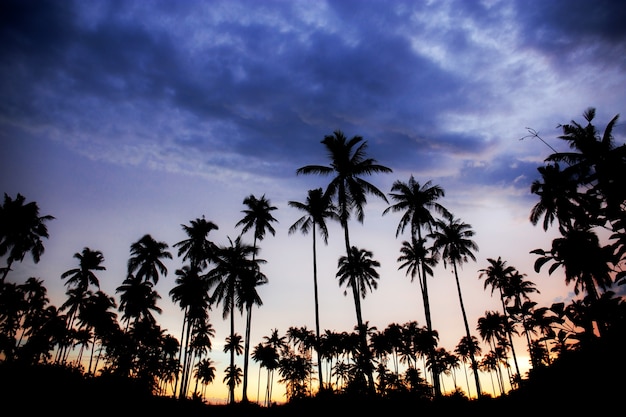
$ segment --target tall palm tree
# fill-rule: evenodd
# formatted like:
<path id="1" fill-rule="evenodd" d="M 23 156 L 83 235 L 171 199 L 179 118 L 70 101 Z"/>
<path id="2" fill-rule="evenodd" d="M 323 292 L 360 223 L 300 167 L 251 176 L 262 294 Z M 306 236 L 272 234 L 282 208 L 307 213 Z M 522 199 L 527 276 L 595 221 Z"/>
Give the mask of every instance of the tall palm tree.
<path id="1" fill-rule="evenodd" d="M 433 248 L 440 253 L 444 261 L 444 267 L 449 263 L 451 264 L 454 272 L 457 290 L 463 317 L 467 338 L 471 338 L 471 334 L 465 309 L 458 274 L 458 267 L 470 259 L 476 261 L 473 251 L 479 250 L 477 244 L 471 238 L 475 235 L 470 225 L 463 222 L 451 214 L 445 216 L 445 220 L 438 220 L 436 223 L 436 230 L 432 234 L 434 241 Z M 481 396 L 480 382 L 478 375 L 478 365 L 474 357 L 472 359 L 472 365 L 474 372 L 477 392 L 479 397 Z"/>
<path id="2" fill-rule="evenodd" d="M 173 246 L 178 248 L 178 257 L 182 256 L 182 261 L 189 261 L 191 266 L 196 268 L 200 271 L 207 267 L 208 263 L 212 260 L 217 249 L 215 244 L 208 239 L 209 233 L 214 230 L 218 230 L 218 226 L 214 223 L 206 220 L 204 216 L 200 218 L 190 221 L 190 225 L 181 225 L 188 238 L 175 243 Z"/>
<path id="3" fill-rule="evenodd" d="M 55 218 L 50 215 L 40 216 L 38 206 L 36 202 L 25 203 L 25 197 L 18 193 L 14 200 L 4 192 L 4 201 L 0 208 L 0 257 L 8 254 L 6 267 L 2 269 L 2 276 L 0 283 L 3 283 L 14 261 L 22 262 L 26 254 L 30 252 L 34 262 L 38 263 L 45 249 L 41 238 L 49 238 L 46 222 Z"/>
<path id="4" fill-rule="evenodd" d="M 136 242 L 132 244 L 130 248 L 131 256 L 128 261 L 128 275 L 134 275 L 139 280 L 146 281 L 150 281 L 156 285 L 158 282 L 160 274 L 166 276 L 168 270 L 161 259 L 171 259 L 172 255 L 168 250 L 168 243 L 156 241 L 150 234 L 146 234 Z"/>
<path id="5" fill-rule="evenodd" d="M 380 267 L 380 263 L 372 258 L 373 252 L 352 246 L 350 256 L 343 256 L 339 258 L 336 276 L 339 280 L 339 285 L 351 288 L 353 293 L 356 293 L 359 299 L 365 299 L 368 288 L 371 292 L 376 289 L 378 285 L 377 280 L 381 277 L 376 269 Z M 365 352 L 362 345 L 357 358 L 357 363 L 366 376 L 372 373 L 372 364 L 370 358 L 369 346 Z M 358 328 L 359 333 L 363 333 L 367 330 Z M 347 296 L 347 289 L 343 294 Z"/>
<path id="6" fill-rule="evenodd" d="M 437 201 L 446 195 L 443 188 L 428 181 L 422 185 L 411 175 L 407 182 L 395 181 L 389 194 L 394 203 L 383 211 L 383 215 L 389 212 L 403 212 L 402 216 L 396 230 L 396 237 L 403 233 L 407 226 L 410 226 L 410 234 L 414 249 L 422 249 L 425 244 L 425 239 L 423 239 L 422 231 L 432 232 L 432 228 L 435 223 L 434 213 L 445 215 L 449 214 L 448 210 Z M 421 290 L 425 313 L 426 322 L 429 332 L 433 330 L 428 291 L 428 284 L 427 277 L 429 271 L 434 264 L 426 264 L 426 256 L 420 256 L 416 271 Z M 435 394 L 440 396 L 439 376 L 433 375 Z M 430 354 L 435 355 L 434 349 Z M 418 247 L 415 242 L 419 243 Z"/>
<path id="7" fill-rule="evenodd" d="M 321 355 L 319 350 L 320 338 L 319 307 L 317 275 L 316 227 L 318 227 L 325 244 L 328 240 L 328 229 L 326 223 L 327 217 L 332 219 L 337 217 L 335 209 L 328 195 L 324 194 L 322 188 L 308 190 L 308 195 L 305 203 L 294 201 L 289 201 L 288 205 L 306 213 L 290 226 L 288 233 L 293 235 L 298 229 L 305 235 L 312 230 L 313 270 L 315 312 L 316 340 L 316 348 L 318 363 L 319 385 L 319 392 L 324 388 Z"/>
<path id="8" fill-rule="evenodd" d="M 180 349 L 178 362 L 182 365 L 181 369 L 182 373 L 179 380 L 178 371 L 176 374 L 176 382 L 174 388 L 175 396 L 178 389 L 178 382 L 182 380 L 178 394 L 181 399 L 186 395 L 185 381 L 187 381 L 189 369 L 185 366 L 189 363 L 188 359 L 191 354 L 190 350 L 191 336 L 197 323 L 203 323 L 208 316 L 208 310 L 211 304 L 211 298 L 209 295 L 209 281 L 203 276 L 199 275 L 197 267 L 193 267 L 186 265 L 175 271 L 177 277 L 175 281 L 177 285 L 170 290 L 169 294 L 174 302 L 179 304 L 184 313 L 181 340 L 183 347 Z"/>
<path id="9" fill-rule="evenodd" d="M 248 208 L 241 211 L 246 215 L 236 225 L 236 227 L 242 226 L 241 236 L 250 230 L 253 230 L 253 246 L 255 250 L 252 255 L 254 261 L 257 251 L 257 241 L 263 240 L 268 231 L 275 236 L 275 230 L 271 224 L 278 221 L 270 213 L 278 208 L 271 205 L 270 201 L 264 195 L 258 198 L 253 195 L 250 195 L 243 199 L 243 203 Z M 243 377 L 243 389 L 242 402 L 248 402 L 247 392 L 248 372 L 250 341 L 251 317 L 253 296 L 246 304 L 246 324 L 245 347 Z M 252 284 L 258 281 L 257 277 L 252 277 Z"/>
<path id="10" fill-rule="evenodd" d="M 351 256 L 340 256 L 338 263 L 338 271 L 336 276 L 339 280 L 339 286 L 345 285 L 349 288 L 356 286 L 359 297 L 364 299 L 368 289 L 371 291 L 377 289 L 377 279 L 381 278 L 376 268 L 380 267 L 380 263 L 372 258 L 374 252 L 352 246 L 351 251 Z"/>
<path id="11" fill-rule="evenodd" d="M 278 329 L 273 329 L 270 336 L 264 336 L 264 346 L 268 347 L 272 351 L 271 358 L 266 358 L 265 366 L 268 371 L 268 382 L 266 387 L 265 402 L 266 405 L 270 405 L 272 396 L 273 379 L 275 370 L 278 369 L 280 353 L 284 351 L 287 347 L 286 337 L 279 335 Z"/>
<path id="12" fill-rule="evenodd" d="M 104 261 L 104 257 L 101 251 L 93 250 L 85 246 L 81 253 L 75 253 L 73 257 L 79 260 L 79 266 L 64 272 L 61 276 L 62 279 L 67 279 L 65 284 L 71 288 L 73 287 L 82 289 L 86 291 L 90 284 L 98 288 L 100 287 L 99 280 L 93 271 L 101 271 L 107 268 L 101 265 Z"/>
<path id="13" fill-rule="evenodd" d="M 253 270 L 255 279 L 259 270 L 259 262 L 265 261 L 256 259 L 252 260 L 258 250 L 254 246 L 243 243 L 240 236 L 233 241 L 229 236 L 229 246 L 219 246 L 216 254 L 215 267 L 206 274 L 208 281 L 209 288 L 215 288 L 211 298 L 212 303 L 222 304 L 222 315 L 224 319 L 230 316 L 230 329 L 231 339 L 235 334 L 234 317 L 241 281 L 251 276 Z M 234 379 L 238 374 L 234 356 L 235 352 L 231 350 L 229 370 L 229 374 Z M 239 384 L 229 383 L 229 403 L 235 403 L 234 388 Z"/>
<path id="14" fill-rule="evenodd" d="M 387 202 L 386 196 L 375 186 L 361 177 L 377 173 L 391 173 L 391 168 L 378 164 L 375 159 L 367 157 L 367 143 L 360 135 L 347 139 L 341 130 L 335 130 L 332 135 L 326 135 L 321 142 L 326 148 L 331 161 L 330 166 L 318 165 L 308 165 L 297 169 L 296 174 L 316 174 L 326 176 L 334 174 L 335 176 L 328 185 L 325 193 L 336 202 L 339 220 L 344 232 L 345 248 L 347 257 L 351 257 L 351 247 L 348 224 L 351 213 L 355 212 L 357 220 L 362 223 L 364 219 L 364 207 L 367 202 L 367 194 L 372 194 Z M 357 287 L 353 286 L 353 295 L 357 319 L 357 326 L 360 330 L 361 345 L 363 352 L 370 356 L 366 335 L 361 315 L 360 302 Z M 369 389 L 372 394 L 375 390 L 373 375 L 369 371 L 368 376 Z"/>
<path id="15" fill-rule="evenodd" d="M 156 324 L 156 321 L 151 311 L 161 314 L 162 310 L 157 306 L 157 302 L 161 297 L 154 289 L 154 284 L 150 281 L 141 280 L 130 274 L 123 282 L 120 286 L 116 288 L 116 293 L 120 293 L 120 301 L 119 310 L 122 314 L 121 321 L 126 321 L 128 327 L 132 319 L 135 322 L 146 320 Z"/>
<path id="16" fill-rule="evenodd" d="M 463 336 L 455 348 L 455 352 L 464 363 L 471 363 L 473 355 L 478 356 L 482 354 L 478 339 L 473 336 L 469 339 L 465 336 Z M 468 397 L 472 398 L 471 397 L 471 391 L 469 382 L 467 376 L 467 372 L 464 366 L 465 377 L 468 391 Z"/>
<path id="17" fill-rule="evenodd" d="M 88 301 L 90 292 L 89 290 L 90 284 L 99 289 L 100 285 L 99 280 L 93 271 L 99 271 L 106 270 L 106 267 L 102 265 L 104 258 L 102 252 L 85 247 L 81 253 L 75 253 L 73 257 L 79 260 L 79 267 L 70 269 L 61 275 L 61 279 L 67 279 L 65 285 L 69 288 L 66 292 L 68 298 L 59 309 L 64 310 L 69 309 L 67 316 L 67 328 L 68 332 L 73 331 L 74 321 L 78 312 Z M 67 343 L 60 351 L 60 356 L 61 360 L 65 361 L 69 352 Z"/>
<path id="18" fill-rule="evenodd" d="M 565 232 L 564 236 L 553 240 L 551 251 L 540 249 L 534 250 L 530 252 L 539 255 L 535 262 L 534 269 L 538 273 L 543 265 L 550 262 L 549 274 L 552 274 L 561 265 L 565 271 L 565 281 L 568 285 L 573 281 L 575 285 L 574 290 L 577 295 L 583 289 L 592 300 L 599 300 L 599 290 L 606 290 L 612 283 L 611 275 L 612 271 L 611 266 L 617 262 L 610 246 L 602 246 L 596 233 L 590 229 L 573 229 Z"/>
<path id="19" fill-rule="evenodd" d="M 506 306 L 504 291 L 508 286 L 510 277 L 519 272 L 512 266 L 507 265 L 507 262 L 498 257 L 498 259 L 488 258 L 487 260 L 490 265 L 486 268 L 479 270 L 480 273 L 479 278 L 485 277 L 484 288 L 485 290 L 489 285 L 491 288 L 491 294 L 493 295 L 494 290 L 498 289 L 504 316 L 508 318 L 508 314 Z M 516 372 L 516 379 L 519 379 L 521 376 L 512 337 L 512 331 L 508 332 L 509 345 L 510 345 Z"/>
<path id="20" fill-rule="evenodd" d="M 615 146 L 613 132 L 620 115 L 614 116 L 607 125 L 602 136 L 592 123 L 596 113 L 596 108 L 590 107 L 584 111 L 583 116 L 588 124 L 584 126 L 575 121 L 561 126 L 563 133 L 559 138 L 567 142 L 573 152 L 557 152 L 545 159 L 549 162 L 557 162 L 564 161 L 570 165 L 575 177 L 580 185 L 590 187 L 592 191 L 589 195 L 596 196 L 604 202 L 604 206 L 598 212 L 590 213 L 591 222 L 597 224 L 598 220 L 613 222 L 626 220 L 625 214 L 626 194 L 626 182 L 623 173 L 626 168 L 626 145 Z"/>

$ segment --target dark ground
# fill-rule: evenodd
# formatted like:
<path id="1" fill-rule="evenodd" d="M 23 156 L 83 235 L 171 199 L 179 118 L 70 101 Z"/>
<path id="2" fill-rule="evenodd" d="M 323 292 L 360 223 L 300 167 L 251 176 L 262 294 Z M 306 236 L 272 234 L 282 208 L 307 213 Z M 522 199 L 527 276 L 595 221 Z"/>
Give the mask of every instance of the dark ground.
<path id="1" fill-rule="evenodd" d="M 316 415 L 320 417 L 345 416 L 349 417 L 364 416 L 398 417 L 411 416 L 446 416 L 456 414 L 464 416 L 523 416 L 527 417 L 613 413 L 614 407 L 622 408 L 625 392 L 624 381 L 626 369 L 623 352 L 614 352 L 610 355 L 599 354 L 591 355 L 574 354 L 560 362 L 535 373 L 518 389 L 503 397 L 468 401 L 459 397 L 446 397 L 434 400 L 419 400 L 406 397 L 391 399 L 340 396 L 336 395 L 323 398 L 311 398 L 267 408 L 255 404 L 207 405 L 199 401 L 181 401 L 170 398 L 153 397 L 126 380 L 102 377 L 86 379 L 76 372 L 69 372 L 64 368 L 49 366 L 18 367 L 0 363 L 0 410 L 17 410 L 5 415 L 42 416 L 63 416 L 160 417 L 204 416 L 211 417 L 240 416 L 279 417 Z"/>

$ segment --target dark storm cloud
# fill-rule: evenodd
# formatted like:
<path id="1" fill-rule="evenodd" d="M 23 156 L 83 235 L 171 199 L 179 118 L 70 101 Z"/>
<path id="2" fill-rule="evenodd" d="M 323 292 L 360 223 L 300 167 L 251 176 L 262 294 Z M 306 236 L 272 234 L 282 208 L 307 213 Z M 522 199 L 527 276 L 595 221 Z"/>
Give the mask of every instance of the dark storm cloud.
<path id="1" fill-rule="evenodd" d="M 560 0 L 528 3 L 522 0 L 517 3 L 519 19 L 524 28 L 525 39 L 529 46 L 543 50 L 556 58 L 556 65 L 560 59 L 562 64 L 572 63 L 581 58 L 580 50 L 589 50 L 592 57 L 599 60 L 608 60 L 615 65 L 626 66 L 626 9 L 622 0 L 600 0 L 592 2 L 581 0 Z"/>
<path id="2" fill-rule="evenodd" d="M 198 156 L 203 163 L 282 177 L 304 164 L 320 162 L 326 157 L 320 140 L 337 129 L 366 138 L 378 160 L 395 169 L 432 169 L 459 161 L 462 168 L 467 160 L 478 180 L 488 174 L 479 175 L 481 154 L 495 146 L 488 132 L 456 126 L 442 114 L 456 114 L 479 118 L 512 105 L 500 79 L 521 79 L 525 68 L 518 65 L 504 66 L 505 74 L 495 75 L 485 72 L 502 58 L 495 52 L 498 32 L 489 30 L 503 21 L 512 2 L 490 6 L 477 2 L 436 3 L 367 1 L 303 2 L 111 2 L 93 3 L 46 1 L 3 2 L 0 38 L 2 117 L 14 124 L 34 127 L 53 124 L 61 136 L 75 136 L 85 150 L 92 137 L 103 137 L 101 146 L 121 149 L 123 141 L 163 147 L 155 154 L 178 155 L 183 159 Z M 585 14 L 579 2 L 519 2 L 512 10 L 531 33 L 525 38 L 528 46 L 546 51 L 573 46 L 579 41 L 606 40 L 608 45 L 622 46 L 624 31 L 615 19 L 620 13 L 613 2 L 603 2 L 577 30 L 571 29 Z M 478 29 L 486 31 L 479 41 L 473 35 Z M 491 45 L 481 50 L 481 41 Z"/>

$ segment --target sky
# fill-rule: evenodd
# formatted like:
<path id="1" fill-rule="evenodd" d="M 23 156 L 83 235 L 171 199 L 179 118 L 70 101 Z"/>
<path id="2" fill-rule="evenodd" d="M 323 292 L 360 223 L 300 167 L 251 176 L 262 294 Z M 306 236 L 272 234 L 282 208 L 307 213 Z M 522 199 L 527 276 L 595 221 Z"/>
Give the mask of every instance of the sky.
<path id="1" fill-rule="evenodd" d="M 65 301 L 62 273 L 77 266 L 74 254 L 86 247 L 103 252 L 106 270 L 98 274 L 102 290 L 112 296 L 125 277 L 130 245 L 146 234 L 169 244 L 174 259 L 166 261 L 169 273 L 157 283 L 163 313 L 156 318 L 166 332 L 178 337 L 183 314 L 167 295 L 182 264 L 172 245 L 186 238 L 181 226 L 203 216 L 220 227 L 209 236 L 220 246 L 237 237 L 246 195 L 265 196 L 275 208 L 275 233 L 258 243 L 268 284 L 258 288 L 264 304 L 253 311 L 251 347 L 276 328 L 283 335 L 290 326 L 315 329 L 313 290 L 311 235 L 288 234 L 288 229 L 303 213 L 289 206 L 288 201 L 305 201 L 309 189 L 326 186 L 330 178 L 295 175 L 300 166 L 330 164 L 321 139 L 339 129 L 348 137 L 362 136 L 369 156 L 394 171 L 366 178 L 387 195 L 395 181 L 430 181 L 446 190 L 440 203 L 473 228 L 478 252 L 458 273 L 471 331 L 486 311 L 499 310 L 499 301 L 484 288 L 478 272 L 499 256 L 532 280 L 540 292 L 532 297 L 541 307 L 573 298 L 573 288 L 565 285 L 562 271 L 535 273 L 531 249 L 548 248 L 556 233 L 531 224 L 528 216 L 537 199 L 529 188 L 551 147 L 564 151 L 559 124 L 584 121 L 582 114 L 589 106 L 597 109 L 595 124 L 602 131 L 612 117 L 626 111 L 626 9 L 621 1 L 602 0 L 436 1 L 150 1 L 1 1 L 0 9 L 0 190 L 13 198 L 19 193 L 38 204 L 42 215 L 53 215 L 43 256 L 37 265 L 28 257 L 6 277 L 19 283 L 32 276 L 43 280 L 53 304 L 59 306 Z M 381 214 L 390 204 L 371 195 L 366 202 L 364 223 L 350 222 L 351 244 L 369 250 L 381 264 L 379 286 L 362 301 L 363 319 L 382 331 L 389 323 L 425 322 L 418 284 L 398 268 L 399 248 L 408 235 L 395 236 L 400 214 Z M 356 324 L 353 298 L 340 288 L 335 277 L 338 258 L 345 253 L 340 225 L 331 223 L 328 245 L 318 244 L 321 328 L 351 332 Z M 433 322 L 441 346 L 452 351 L 465 333 L 452 270 L 441 263 L 429 283 Z M 219 373 L 210 389 L 218 399 L 227 399 L 221 373 L 229 363 L 221 348 L 229 330 L 219 308 L 213 308 L 210 319 L 216 331 L 211 356 Z M 257 369 L 252 361 L 249 398 L 256 398 Z M 616 143 L 624 143 L 626 128 L 621 118 L 614 130 Z M 244 317 L 237 317 L 237 333 L 244 334 Z M 243 241 L 252 244 L 252 234 L 246 234 Z M 279 388 L 273 399 L 284 400 Z"/>

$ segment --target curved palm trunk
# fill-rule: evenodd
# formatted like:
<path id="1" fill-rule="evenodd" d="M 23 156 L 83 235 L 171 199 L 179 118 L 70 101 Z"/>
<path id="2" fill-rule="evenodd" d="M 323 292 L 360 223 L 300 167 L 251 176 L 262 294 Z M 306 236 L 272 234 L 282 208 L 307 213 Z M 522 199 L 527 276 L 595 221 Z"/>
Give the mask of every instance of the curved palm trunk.
<path id="1" fill-rule="evenodd" d="M 321 356 L 320 351 L 320 339 L 319 308 L 318 295 L 317 272 L 316 242 L 316 226 L 314 221 L 312 228 L 313 240 L 312 246 L 313 252 L 313 270 L 314 290 L 315 312 L 316 340 L 316 344 L 315 349 L 317 353 L 318 368 L 319 382 L 319 387 L 318 391 L 322 391 L 324 387 L 323 382 L 323 373 Z"/>
<path id="2" fill-rule="evenodd" d="M 471 335 L 462 297 L 456 262 L 452 261 L 453 265 L 456 283 L 458 293 L 463 317 L 466 334 L 468 341 L 471 341 Z M 477 393 L 477 397 L 480 398 L 482 395 L 479 378 L 478 371 L 478 365 L 476 361 L 474 353 L 473 348 L 470 348 L 470 355 L 475 381 Z"/>

